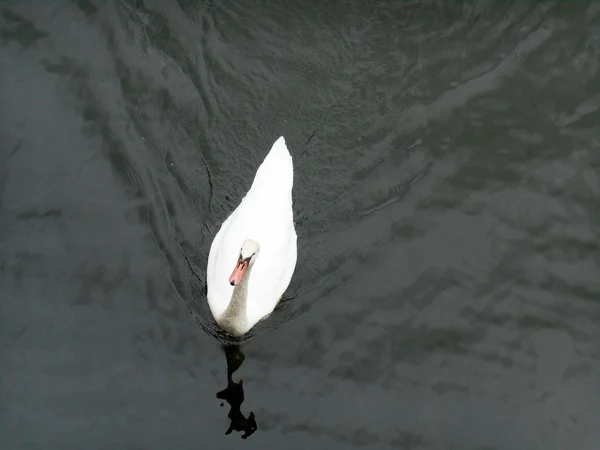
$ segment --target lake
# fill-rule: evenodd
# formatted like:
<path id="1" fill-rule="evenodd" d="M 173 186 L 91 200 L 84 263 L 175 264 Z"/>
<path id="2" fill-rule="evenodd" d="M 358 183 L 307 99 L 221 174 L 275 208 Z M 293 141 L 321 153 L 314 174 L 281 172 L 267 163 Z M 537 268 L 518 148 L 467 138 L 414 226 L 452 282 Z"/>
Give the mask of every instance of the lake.
<path id="1" fill-rule="evenodd" d="M 0 130 L 0 447 L 4 449 L 357 449 L 598 450 L 600 433 L 600 4 L 593 2 L 296 1 L 63 1 L 5 1 L 0 7 Z M 206 267 L 210 244 L 220 226 L 245 195 L 262 160 L 278 137 L 284 136 L 294 161 L 294 213 L 298 238 L 298 264 L 283 301 L 238 344 L 222 337 L 206 303 Z"/>

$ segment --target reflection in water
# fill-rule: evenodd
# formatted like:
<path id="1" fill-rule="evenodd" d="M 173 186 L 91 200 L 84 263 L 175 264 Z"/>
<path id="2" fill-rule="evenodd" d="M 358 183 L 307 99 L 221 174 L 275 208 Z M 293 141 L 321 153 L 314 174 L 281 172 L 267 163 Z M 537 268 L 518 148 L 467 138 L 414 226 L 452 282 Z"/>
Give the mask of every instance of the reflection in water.
<path id="1" fill-rule="evenodd" d="M 233 373 L 240 367 L 245 358 L 239 346 L 240 345 L 224 345 L 223 348 L 225 352 L 227 364 L 227 387 L 223 390 L 217 393 L 217 398 L 225 400 L 230 406 L 230 411 L 228 416 L 231 421 L 230 425 L 225 434 L 230 434 L 233 430 L 245 432 L 241 437 L 245 439 L 251 435 L 257 430 L 257 426 L 254 414 L 252 411 L 247 418 L 241 413 L 240 407 L 244 400 L 243 379 L 236 383 L 232 378 Z"/>

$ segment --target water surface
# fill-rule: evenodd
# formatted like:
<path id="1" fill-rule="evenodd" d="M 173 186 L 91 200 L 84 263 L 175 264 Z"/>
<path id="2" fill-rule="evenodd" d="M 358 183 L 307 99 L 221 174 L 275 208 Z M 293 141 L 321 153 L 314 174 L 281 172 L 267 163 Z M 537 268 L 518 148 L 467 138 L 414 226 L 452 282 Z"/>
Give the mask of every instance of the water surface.
<path id="1" fill-rule="evenodd" d="M 322 449 L 596 449 L 600 439 L 600 282 L 598 197 L 600 193 L 600 7 L 592 2 L 343 2 L 97 1 L 6 2 L 1 6 L 0 303 L 2 449 L 253 448 Z M 294 208 L 299 242 L 298 266 L 284 303 L 237 348 L 224 349 L 204 298 L 206 261 L 214 233 L 248 190 L 256 169 L 278 136 L 284 135 L 295 162 Z"/>

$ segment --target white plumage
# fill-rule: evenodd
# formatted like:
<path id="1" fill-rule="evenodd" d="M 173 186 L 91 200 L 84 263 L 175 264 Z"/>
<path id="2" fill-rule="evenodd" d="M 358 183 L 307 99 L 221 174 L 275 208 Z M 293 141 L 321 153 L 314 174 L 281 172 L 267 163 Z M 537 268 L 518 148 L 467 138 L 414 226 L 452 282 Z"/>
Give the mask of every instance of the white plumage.
<path id="1" fill-rule="evenodd" d="M 212 315 L 221 328 L 237 336 L 245 334 L 260 320 L 272 312 L 290 283 L 297 261 L 297 237 L 294 226 L 292 205 L 293 163 L 284 138 L 280 137 L 275 143 L 257 171 L 251 188 L 238 206 L 222 225 L 211 245 L 207 268 L 207 299 Z M 248 240 L 256 241 L 260 247 L 237 286 L 230 285 L 230 278 L 240 256 L 241 246 Z"/>

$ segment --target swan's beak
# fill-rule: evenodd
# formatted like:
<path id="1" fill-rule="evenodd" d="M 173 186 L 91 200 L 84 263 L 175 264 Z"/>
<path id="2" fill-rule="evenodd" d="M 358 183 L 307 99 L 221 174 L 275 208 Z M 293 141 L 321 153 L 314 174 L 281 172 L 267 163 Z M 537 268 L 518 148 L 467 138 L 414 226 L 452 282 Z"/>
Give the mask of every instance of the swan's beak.
<path id="1" fill-rule="evenodd" d="M 248 261 L 244 261 L 240 258 L 237 263 L 229 279 L 229 283 L 234 286 L 240 283 L 245 272 L 248 266 Z"/>

